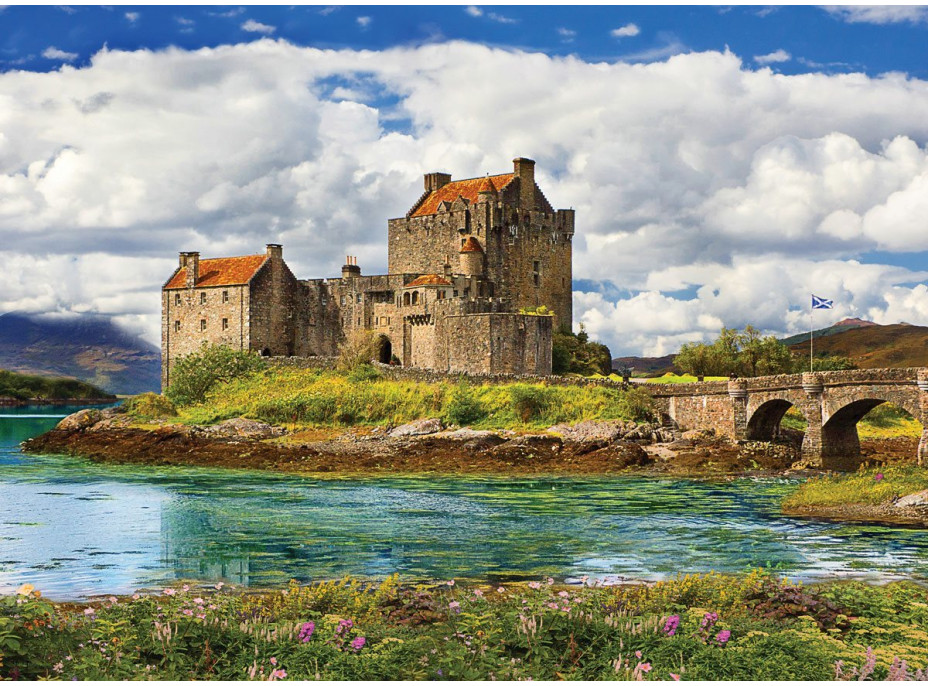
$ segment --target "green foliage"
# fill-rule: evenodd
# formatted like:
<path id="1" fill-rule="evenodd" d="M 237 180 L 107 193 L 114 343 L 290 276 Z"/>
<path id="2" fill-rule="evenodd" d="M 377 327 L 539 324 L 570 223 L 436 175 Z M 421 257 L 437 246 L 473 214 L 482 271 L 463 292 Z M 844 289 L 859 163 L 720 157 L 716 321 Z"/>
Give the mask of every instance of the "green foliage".
<path id="1" fill-rule="evenodd" d="M 360 363 L 355 366 L 348 372 L 347 379 L 352 382 L 357 383 L 371 381 L 381 378 L 382 374 L 371 363 Z"/>
<path id="2" fill-rule="evenodd" d="M 822 353 L 814 356 L 813 361 L 813 371 L 836 371 L 857 369 L 858 367 L 850 358 L 840 355 Z M 803 372 L 808 370 L 808 362 L 807 358 L 797 357 L 795 364 L 795 372 Z"/>
<path id="3" fill-rule="evenodd" d="M 96 399 L 116 397 L 99 388 L 75 379 L 48 377 L 15 373 L 10 371 L 0 369 L 0 396 L 20 400 L 43 399 L 59 400 L 92 398 Z"/>
<path id="4" fill-rule="evenodd" d="M 928 590 L 914 584 L 871 585 L 847 583 L 805 588 L 757 570 L 742 576 L 709 575 L 680 577 L 650 585 L 612 587 L 562 586 L 542 582 L 496 587 L 439 584 L 403 586 L 393 576 L 378 584 L 351 579 L 300 585 L 293 582 L 284 590 L 240 593 L 231 587 L 212 589 L 171 588 L 151 595 L 96 600 L 86 605 L 48 603 L 26 586 L 15 596 L 0 597 L 0 678 L 35 680 L 462 680 L 689 680 L 834 679 L 838 661 L 844 673 L 867 669 L 874 679 L 917 677 L 928 660 Z"/>
<path id="5" fill-rule="evenodd" d="M 158 419 L 178 416 L 177 411 L 172 402 L 166 397 L 159 394 L 148 392 L 129 398 L 123 403 L 123 407 L 131 417 L 141 419 Z"/>
<path id="6" fill-rule="evenodd" d="M 448 424 L 454 424 L 463 426 L 477 423 L 485 417 L 487 413 L 476 396 L 472 387 L 462 378 L 457 385 L 447 394 L 447 398 L 445 402 L 443 415 L 445 420 Z"/>
<path id="7" fill-rule="evenodd" d="M 612 373 L 612 363 L 611 354 L 607 346 L 601 343 L 589 341 L 589 336 L 581 323 L 579 333 L 575 334 L 568 330 L 561 330 L 554 333 L 552 346 L 552 366 L 554 374 L 578 374 L 586 376 L 597 374 L 607 376 Z"/>
<path id="8" fill-rule="evenodd" d="M 185 406 L 204 401 L 207 395 L 215 386 L 253 374 L 266 368 L 266 361 L 254 352 L 234 350 L 226 346 L 210 345 L 204 342 L 199 350 L 177 360 L 171 373 L 171 383 L 166 393 L 167 398 L 176 406 Z"/>
<path id="9" fill-rule="evenodd" d="M 295 424 L 311 426 L 338 426 L 399 424 L 429 417 L 444 417 L 448 422 L 488 429 L 542 428 L 558 423 L 572 423 L 589 419 L 633 419 L 632 413 L 638 413 L 643 398 L 634 398 L 631 405 L 624 401 L 626 392 L 618 386 L 568 386 L 508 383 L 469 385 L 419 382 L 378 377 L 365 380 L 352 380 L 351 375 L 328 371 L 272 367 L 262 372 L 240 378 L 211 389 L 204 403 L 179 407 L 180 420 L 185 423 L 208 424 L 236 417 L 244 417 L 279 424 Z"/>
<path id="10" fill-rule="evenodd" d="M 345 373 L 349 373 L 363 366 L 371 367 L 371 363 L 377 356 L 380 336 L 372 331 L 360 329 L 351 330 L 339 347 L 337 365 L 338 370 Z"/>
<path id="11" fill-rule="evenodd" d="M 742 377 L 751 377 L 787 373 L 792 373 L 796 364 L 789 348 L 772 336 L 763 337 L 757 329 L 748 324 L 743 331 L 722 328 L 719 336 L 712 344 L 694 343 L 684 345 L 674 360 L 674 364 L 681 370 L 699 377 L 706 376 L 727 376 L 733 373 Z"/>
<path id="12" fill-rule="evenodd" d="M 624 414 L 629 418 L 638 422 L 649 422 L 659 419 L 655 403 L 651 395 L 642 389 L 633 387 L 629 387 L 624 393 L 621 400 L 624 410 Z"/>

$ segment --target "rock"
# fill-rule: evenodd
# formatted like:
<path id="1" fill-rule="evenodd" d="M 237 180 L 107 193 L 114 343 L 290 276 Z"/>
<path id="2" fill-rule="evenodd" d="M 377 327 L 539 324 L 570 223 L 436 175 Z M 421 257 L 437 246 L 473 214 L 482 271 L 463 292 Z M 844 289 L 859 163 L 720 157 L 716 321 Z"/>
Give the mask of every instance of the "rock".
<path id="1" fill-rule="evenodd" d="M 714 436 L 714 430 L 708 430 L 698 429 L 696 430 L 689 430 L 682 433 L 681 438 L 686 440 L 697 441 L 704 439 L 709 438 Z"/>
<path id="2" fill-rule="evenodd" d="M 625 422 L 618 420 L 605 421 L 595 420 L 586 420 L 573 425 L 561 424 L 550 427 L 547 431 L 562 436 L 565 442 L 572 443 L 600 442 L 604 441 L 611 442 L 620 439 L 629 429 Z"/>
<path id="3" fill-rule="evenodd" d="M 621 468 L 632 466 L 646 466 L 655 462 L 655 458 L 637 443 L 626 442 L 615 442 L 595 454 L 606 456 L 615 461 Z"/>
<path id="4" fill-rule="evenodd" d="M 457 441 L 468 441 L 493 437 L 498 438 L 501 442 L 505 440 L 500 437 L 494 432 L 486 430 L 476 430 L 466 427 L 450 431 L 442 432 L 439 437 Z"/>
<path id="5" fill-rule="evenodd" d="M 510 459 L 521 459 L 539 456 L 547 456 L 555 454 L 561 450 L 563 444 L 560 438 L 549 435 L 525 435 L 516 437 L 499 445 L 492 449 L 492 453 L 497 456 Z"/>
<path id="6" fill-rule="evenodd" d="M 235 436 L 256 439 L 268 438 L 282 435 L 286 433 L 285 429 L 262 422 L 244 418 L 233 418 L 204 429 L 205 433 L 223 436 Z"/>
<path id="7" fill-rule="evenodd" d="M 894 504 L 895 507 L 903 508 L 908 507 L 923 508 L 928 506 L 928 490 L 923 490 L 923 491 L 905 496 L 897 500 Z"/>
<path id="8" fill-rule="evenodd" d="M 102 419 L 103 415 L 100 410 L 92 409 L 83 409 L 66 417 L 60 421 L 56 427 L 57 430 L 70 431 L 82 431 L 92 426 Z"/>
<path id="9" fill-rule="evenodd" d="M 414 421 L 397 427 L 390 431 L 389 435 L 394 438 L 412 436 L 433 434 L 439 432 L 444 428 L 441 420 L 437 418 L 429 418 Z"/>

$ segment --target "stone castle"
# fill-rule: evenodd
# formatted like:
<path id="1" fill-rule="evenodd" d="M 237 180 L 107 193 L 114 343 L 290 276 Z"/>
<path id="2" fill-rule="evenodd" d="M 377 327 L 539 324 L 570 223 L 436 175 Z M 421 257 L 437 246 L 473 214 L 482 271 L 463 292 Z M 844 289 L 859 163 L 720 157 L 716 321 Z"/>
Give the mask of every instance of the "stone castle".
<path id="1" fill-rule="evenodd" d="M 378 334 L 378 361 L 450 373 L 550 375 L 553 330 L 572 324 L 572 239 L 574 232 L 574 210 L 554 210 L 535 182 L 533 160 L 516 158 L 513 172 L 453 182 L 448 173 L 425 173 L 424 191 L 404 217 L 388 220 L 388 274 L 363 276 L 355 258 L 348 257 L 339 278 L 298 280 L 285 263 L 281 245 L 269 244 L 264 254 L 202 260 L 197 252 L 181 252 L 179 266 L 162 288 L 162 388 L 169 386 L 173 362 L 208 342 L 272 356 L 334 356 L 344 338 L 360 328 Z M 550 314 L 536 313 L 544 305 Z"/>

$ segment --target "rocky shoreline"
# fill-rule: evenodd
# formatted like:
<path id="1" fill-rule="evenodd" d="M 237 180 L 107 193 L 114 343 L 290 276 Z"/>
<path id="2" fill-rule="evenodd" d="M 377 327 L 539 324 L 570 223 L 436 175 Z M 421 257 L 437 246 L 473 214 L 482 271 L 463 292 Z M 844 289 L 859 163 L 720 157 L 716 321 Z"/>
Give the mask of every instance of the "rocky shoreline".
<path id="1" fill-rule="evenodd" d="M 88 398 L 66 399 L 33 398 L 24 400 L 16 398 L 0 396 L 0 407 L 54 406 L 78 406 L 111 404 L 118 401 L 118 397 L 114 396 L 107 398 Z"/>
<path id="2" fill-rule="evenodd" d="M 70 454 L 101 462 L 261 469 L 312 474 L 397 474 L 406 473 L 489 474 L 601 474 L 625 472 L 640 474 L 684 476 L 712 476 L 781 474 L 793 468 L 802 469 L 796 444 L 737 443 L 698 432 L 681 432 L 654 425 L 619 421 L 588 421 L 573 426 L 557 425 L 542 433 L 520 433 L 512 431 L 484 431 L 443 425 L 439 419 L 426 419 L 390 429 L 381 427 L 334 430 L 289 430 L 246 419 L 233 419 L 211 426 L 192 426 L 162 421 L 147 425 L 136 424 L 120 407 L 103 410 L 85 409 L 66 418 L 54 430 L 23 443 L 26 452 Z"/>

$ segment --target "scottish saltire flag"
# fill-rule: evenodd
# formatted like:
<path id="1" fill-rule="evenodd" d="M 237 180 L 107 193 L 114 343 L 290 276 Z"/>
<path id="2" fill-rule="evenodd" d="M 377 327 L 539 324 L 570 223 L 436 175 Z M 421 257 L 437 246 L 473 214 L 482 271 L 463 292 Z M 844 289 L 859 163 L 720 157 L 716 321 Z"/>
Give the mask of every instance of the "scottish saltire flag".
<path id="1" fill-rule="evenodd" d="M 812 297 L 812 309 L 833 309 L 833 300 L 826 299 L 818 297 L 813 294 Z"/>

